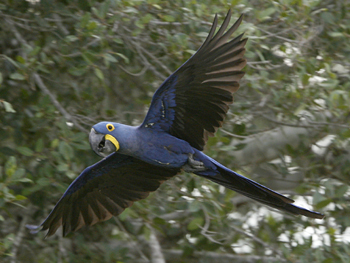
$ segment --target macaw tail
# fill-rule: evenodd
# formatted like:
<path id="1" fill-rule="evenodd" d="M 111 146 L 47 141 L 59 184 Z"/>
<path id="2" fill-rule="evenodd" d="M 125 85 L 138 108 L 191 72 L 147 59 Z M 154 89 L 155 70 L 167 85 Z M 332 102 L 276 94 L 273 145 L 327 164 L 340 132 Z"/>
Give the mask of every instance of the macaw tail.
<path id="1" fill-rule="evenodd" d="M 204 177 L 212 181 L 228 188 L 248 197 L 267 205 L 296 215 L 303 215 L 312 218 L 322 219 L 324 215 L 320 213 L 308 210 L 304 208 L 291 204 L 295 201 L 260 184 L 237 173 L 227 168 L 219 163 L 213 159 L 209 157 L 216 168 L 216 171 L 209 171 L 195 172 L 198 176 Z"/>

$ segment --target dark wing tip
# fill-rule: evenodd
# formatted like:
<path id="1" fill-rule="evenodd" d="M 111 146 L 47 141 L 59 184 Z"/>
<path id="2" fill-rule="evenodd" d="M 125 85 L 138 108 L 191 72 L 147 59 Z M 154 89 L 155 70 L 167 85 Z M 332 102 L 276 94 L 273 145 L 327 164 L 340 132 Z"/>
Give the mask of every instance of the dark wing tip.
<path id="1" fill-rule="evenodd" d="M 37 234 L 42 231 L 44 231 L 48 229 L 48 231 L 45 236 L 45 238 L 52 236 L 56 231 L 59 226 L 57 227 L 53 230 L 52 227 L 48 226 L 44 226 L 46 219 L 42 224 L 38 225 L 31 225 L 27 224 L 26 227 L 28 229 L 29 229 L 31 234 Z"/>
<path id="2" fill-rule="evenodd" d="M 317 212 L 313 211 L 300 207 L 296 205 L 289 205 L 287 209 L 286 210 L 291 213 L 299 215 L 302 215 L 311 218 L 319 219 L 323 219 L 325 216 L 324 214 Z"/>
<path id="3" fill-rule="evenodd" d="M 197 52 L 201 49 L 205 47 L 209 42 L 212 38 L 215 32 L 216 26 L 217 28 L 218 20 L 218 15 L 216 14 L 210 30 L 208 35 L 204 42 Z"/>
<path id="4" fill-rule="evenodd" d="M 236 23 L 238 23 L 239 26 L 243 20 L 244 14 L 241 14 L 237 20 Z"/>
<path id="5" fill-rule="evenodd" d="M 31 234 L 36 234 L 42 230 L 42 226 L 40 224 L 39 226 L 35 225 L 31 225 L 27 224 L 26 227 L 28 229 L 29 229 Z"/>
<path id="6" fill-rule="evenodd" d="M 324 219 L 325 215 L 321 213 L 313 211 L 308 211 L 311 213 L 307 216 L 309 217 L 317 219 Z"/>

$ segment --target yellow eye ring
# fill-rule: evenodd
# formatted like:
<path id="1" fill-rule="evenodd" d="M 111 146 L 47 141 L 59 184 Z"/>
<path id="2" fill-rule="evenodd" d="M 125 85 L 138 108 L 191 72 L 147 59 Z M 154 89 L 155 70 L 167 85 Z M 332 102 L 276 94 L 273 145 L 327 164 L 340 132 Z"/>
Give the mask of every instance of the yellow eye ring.
<path id="1" fill-rule="evenodd" d="M 106 126 L 106 128 L 109 130 L 107 131 L 111 131 L 110 132 L 114 130 L 115 128 L 113 124 L 108 123 Z"/>

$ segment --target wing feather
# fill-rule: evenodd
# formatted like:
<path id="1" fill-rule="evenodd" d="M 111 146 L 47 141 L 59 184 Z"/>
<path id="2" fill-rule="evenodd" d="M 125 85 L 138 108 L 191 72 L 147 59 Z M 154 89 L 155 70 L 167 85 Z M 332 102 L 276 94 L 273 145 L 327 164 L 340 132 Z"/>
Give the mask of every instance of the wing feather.
<path id="1" fill-rule="evenodd" d="M 187 141 L 195 148 L 203 150 L 209 136 L 213 136 L 216 131 L 222 124 L 231 103 L 233 102 L 233 94 L 239 87 L 239 82 L 245 73 L 241 71 L 247 63 L 244 58 L 246 39 L 242 39 L 243 34 L 239 35 L 229 42 L 231 36 L 238 28 L 242 20 L 242 15 L 227 31 L 231 16 L 231 11 L 229 11 L 216 35 L 215 32 L 219 19 L 215 16 L 213 24 L 207 38 L 197 52 L 185 63 L 167 79 L 155 93 L 149 110 L 141 128 L 158 129 L 169 133 L 174 136 Z"/>
<path id="2" fill-rule="evenodd" d="M 61 225 L 63 228 L 63 235 L 73 232 L 84 226 L 90 226 L 102 221 L 108 220 L 113 216 L 117 216 L 136 201 L 146 198 L 150 192 L 154 191 L 165 181 L 178 173 L 180 169 L 172 169 L 161 167 L 157 167 L 129 156 L 114 153 L 99 162 L 85 169 L 80 176 L 76 178 L 63 195 L 47 218 L 38 226 L 27 226 L 34 232 L 42 230 L 48 230 L 46 237 L 54 234 Z"/>

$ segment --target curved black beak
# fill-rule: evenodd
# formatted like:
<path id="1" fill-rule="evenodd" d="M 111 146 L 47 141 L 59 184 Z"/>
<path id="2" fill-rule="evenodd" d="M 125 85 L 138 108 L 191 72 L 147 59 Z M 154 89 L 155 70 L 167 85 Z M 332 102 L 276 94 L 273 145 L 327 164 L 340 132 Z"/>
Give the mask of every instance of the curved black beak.
<path id="1" fill-rule="evenodd" d="M 94 128 L 92 128 L 90 133 L 89 138 L 90 145 L 93 151 L 98 155 L 102 157 L 106 157 L 110 154 L 116 151 L 116 148 L 114 144 L 110 141 L 105 139 L 105 135 L 100 133 L 97 133 Z"/>

